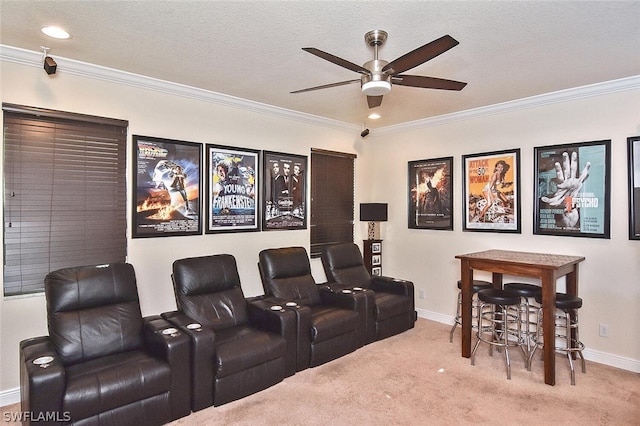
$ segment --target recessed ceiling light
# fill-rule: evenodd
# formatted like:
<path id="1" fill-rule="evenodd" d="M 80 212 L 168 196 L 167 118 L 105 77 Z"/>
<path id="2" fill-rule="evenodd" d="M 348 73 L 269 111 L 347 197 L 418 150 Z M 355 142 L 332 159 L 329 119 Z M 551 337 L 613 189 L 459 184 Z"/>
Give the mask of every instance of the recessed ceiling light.
<path id="1" fill-rule="evenodd" d="M 70 38 L 70 34 L 68 32 L 61 28 L 56 26 L 44 26 L 41 31 L 48 36 L 58 39 L 68 39 Z"/>
<path id="2" fill-rule="evenodd" d="M 374 113 L 369 114 L 368 118 L 371 119 L 375 120 L 381 118 L 381 115 L 378 113 L 374 112 Z"/>

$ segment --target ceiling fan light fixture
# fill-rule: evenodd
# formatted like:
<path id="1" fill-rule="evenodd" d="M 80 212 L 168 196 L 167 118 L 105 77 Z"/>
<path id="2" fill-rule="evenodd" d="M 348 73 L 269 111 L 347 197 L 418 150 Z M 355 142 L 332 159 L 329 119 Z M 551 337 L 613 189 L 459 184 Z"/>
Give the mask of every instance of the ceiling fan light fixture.
<path id="1" fill-rule="evenodd" d="M 380 81 L 378 80 L 376 81 L 369 81 L 362 84 L 362 91 L 365 95 L 370 96 L 381 96 L 387 94 L 391 91 L 391 82 L 384 80 Z"/>

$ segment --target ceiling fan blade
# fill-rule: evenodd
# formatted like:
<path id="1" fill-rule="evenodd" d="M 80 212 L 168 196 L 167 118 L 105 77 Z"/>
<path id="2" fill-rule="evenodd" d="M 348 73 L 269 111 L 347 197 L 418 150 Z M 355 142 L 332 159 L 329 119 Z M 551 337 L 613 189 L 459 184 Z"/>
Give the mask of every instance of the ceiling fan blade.
<path id="1" fill-rule="evenodd" d="M 292 94 L 300 93 L 317 90 L 334 87 L 350 84 L 355 83 L 359 83 L 361 79 L 353 79 L 355 80 L 351 80 L 339 82 L 317 86 L 290 92 Z"/>
<path id="2" fill-rule="evenodd" d="M 432 77 L 409 75 L 396 75 L 391 78 L 392 84 L 414 87 L 434 89 L 461 91 L 468 83 Z"/>
<path id="3" fill-rule="evenodd" d="M 400 57 L 389 63 L 382 68 L 382 71 L 392 75 L 396 75 L 419 65 L 443 53 L 459 44 L 460 43 L 449 35 L 445 35 L 438 39 L 424 45 Z"/>
<path id="4" fill-rule="evenodd" d="M 369 109 L 370 108 L 374 108 L 380 106 L 382 102 L 383 96 L 367 96 L 367 101 Z"/>
<path id="5" fill-rule="evenodd" d="M 370 71 L 363 67 L 328 53 L 315 48 L 301 48 L 304 50 L 312 54 L 335 64 L 352 71 L 367 75 L 370 74 Z"/>

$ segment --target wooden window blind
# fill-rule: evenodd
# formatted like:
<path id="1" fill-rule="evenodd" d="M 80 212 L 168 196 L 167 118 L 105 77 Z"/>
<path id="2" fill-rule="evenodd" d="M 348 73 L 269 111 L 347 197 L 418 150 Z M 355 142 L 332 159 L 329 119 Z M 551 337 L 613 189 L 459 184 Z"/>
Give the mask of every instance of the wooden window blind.
<path id="1" fill-rule="evenodd" d="M 354 232 L 354 185 L 355 155 L 322 150 L 311 149 L 311 233 L 310 254 L 312 258 L 320 257 L 324 246 L 341 242 L 353 242 Z"/>
<path id="2" fill-rule="evenodd" d="M 128 123 L 124 121 L 7 104 L 3 104 L 4 130 L 4 296 L 43 292 L 43 280 L 47 273 L 65 267 L 126 261 L 126 136 Z"/>

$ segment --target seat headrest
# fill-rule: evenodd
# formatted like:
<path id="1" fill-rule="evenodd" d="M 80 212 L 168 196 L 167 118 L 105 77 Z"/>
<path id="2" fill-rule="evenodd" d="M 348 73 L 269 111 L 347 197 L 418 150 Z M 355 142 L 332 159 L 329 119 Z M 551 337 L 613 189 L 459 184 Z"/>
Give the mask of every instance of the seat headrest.
<path id="1" fill-rule="evenodd" d="M 235 258 L 229 254 L 220 254 L 207 256 L 187 258 L 176 260 L 173 264 L 173 279 L 176 292 L 186 296 L 191 296 L 227 290 L 236 287 L 240 287 L 240 279 Z"/>
<path id="2" fill-rule="evenodd" d="M 270 281 L 276 279 L 287 278 L 301 276 L 311 275 L 311 271 L 310 262 L 305 248 L 301 247 L 284 247 L 286 248 L 267 249 L 260 252 L 259 257 L 261 272 L 264 278 Z"/>
<path id="3" fill-rule="evenodd" d="M 108 305 L 131 302 L 138 302 L 137 284 L 133 265 L 126 263 L 109 264 L 73 267 L 61 269 L 50 273 L 45 277 L 45 291 L 49 313 L 66 312 L 93 308 Z"/>

